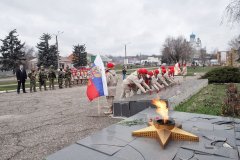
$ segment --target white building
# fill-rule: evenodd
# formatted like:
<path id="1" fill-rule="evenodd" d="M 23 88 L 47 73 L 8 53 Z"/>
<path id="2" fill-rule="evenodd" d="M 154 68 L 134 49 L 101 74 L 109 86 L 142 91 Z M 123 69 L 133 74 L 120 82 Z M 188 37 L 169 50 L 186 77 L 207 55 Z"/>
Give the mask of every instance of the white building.
<path id="1" fill-rule="evenodd" d="M 61 66 L 59 67 L 66 68 L 66 66 L 68 66 L 72 67 L 72 64 L 70 63 L 72 63 L 70 59 L 68 58 L 70 57 L 62 57 L 60 55 L 59 65 Z M 39 68 L 37 67 L 38 59 L 39 58 L 35 58 L 31 60 L 30 60 L 28 64 L 29 65 L 28 68 L 30 68 L 31 70 L 31 68 L 35 69 Z"/>
<path id="2" fill-rule="evenodd" d="M 200 38 L 198 38 L 200 37 L 196 38 L 196 35 L 192 33 L 190 36 L 190 41 L 189 42 L 193 48 L 194 49 L 193 54 L 193 59 L 199 59 L 201 53 L 200 52 L 201 48 L 202 50 L 202 43 Z"/>
<path id="3" fill-rule="evenodd" d="M 147 59 L 143 60 L 141 60 L 141 64 L 144 65 L 148 65 L 152 64 L 159 65 L 161 64 L 161 60 L 159 58 L 155 57 L 148 57 Z"/>

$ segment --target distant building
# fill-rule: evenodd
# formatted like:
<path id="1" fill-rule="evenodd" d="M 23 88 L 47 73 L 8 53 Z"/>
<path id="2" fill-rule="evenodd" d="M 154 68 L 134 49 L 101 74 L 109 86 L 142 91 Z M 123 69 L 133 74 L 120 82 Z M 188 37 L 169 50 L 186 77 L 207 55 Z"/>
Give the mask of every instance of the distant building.
<path id="1" fill-rule="evenodd" d="M 96 55 L 91 53 L 87 53 L 87 60 L 89 65 L 94 62 L 94 61 L 96 57 Z M 104 64 L 107 64 L 105 63 L 109 62 L 113 60 L 107 57 L 108 56 L 100 55 L 101 58 Z M 68 58 L 72 63 L 73 55 L 74 54 L 70 54 L 68 57 Z"/>
<path id="2" fill-rule="evenodd" d="M 158 66 L 161 64 L 161 59 L 157 57 L 147 57 L 147 59 L 143 60 L 141 60 L 141 64 L 143 65 L 147 65 Z"/>
<path id="3" fill-rule="evenodd" d="M 68 58 L 70 57 L 64 57 L 60 56 L 59 65 L 60 67 L 65 68 L 67 67 L 65 66 L 69 66 L 72 67 L 72 61 Z M 29 61 L 29 65 L 28 68 L 38 69 L 36 68 L 38 68 L 37 64 L 38 62 L 38 58 L 35 58 Z"/>
<path id="4" fill-rule="evenodd" d="M 203 58 L 201 54 L 201 50 L 206 52 L 206 47 L 203 48 L 202 46 L 202 42 L 200 38 L 198 38 L 200 37 L 196 38 L 196 35 L 192 33 L 190 36 L 190 40 L 189 42 L 193 49 L 192 61 L 202 61 L 202 57 L 203 59 L 204 57 Z"/>
<path id="5" fill-rule="evenodd" d="M 197 50 L 200 50 L 202 47 L 202 43 L 200 38 L 196 38 L 196 35 L 192 33 L 190 36 L 190 41 L 189 41 L 193 48 Z"/>

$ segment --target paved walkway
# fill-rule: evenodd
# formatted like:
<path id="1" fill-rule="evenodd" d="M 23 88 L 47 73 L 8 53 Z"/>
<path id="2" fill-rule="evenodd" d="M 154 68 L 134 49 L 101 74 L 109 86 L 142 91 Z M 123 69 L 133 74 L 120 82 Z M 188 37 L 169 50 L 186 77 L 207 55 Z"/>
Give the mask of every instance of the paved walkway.
<path id="1" fill-rule="evenodd" d="M 21 94 L 17 95 L 17 92 L 0 94 L 0 160 L 41 160 L 48 155 L 75 142 L 76 140 L 81 139 L 99 130 L 119 121 L 119 119 L 114 119 L 104 116 L 98 117 L 97 101 L 90 103 L 85 95 L 86 87 L 76 87 L 59 90 L 59 89 L 52 91 L 45 91 L 34 93 Z M 106 101 L 104 97 L 102 97 L 99 102 L 101 107 L 106 106 Z M 102 108 L 101 113 L 106 109 Z"/>
<path id="2" fill-rule="evenodd" d="M 171 111 L 168 115 L 175 120 L 175 123 L 182 125 L 182 130 L 178 129 L 174 129 L 176 135 L 172 135 L 179 140 L 176 140 L 171 137 L 165 148 L 161 147 L 159 140 L 156 138 L 152 138 L 152 133 L 145 134 L 140 137 L 132 136 L 132 132 L 138 130 L 148 127 L 147 123 L 141 124 L 140 123 L 130 126 L 122 124 L 114 124 L 96 133 L 78 141 L 75 143 L 47 157 L 47 160 L 239 160 L 240 142 L 239 138 L 240 132 L 240 120 L 231 118 L 224 117 L 190 113 L 178 112 Z M 149 108 L 125 120 L 127 121 L 138 120 L 147 122 L 151 118 L 159 117 L 155 108 Z M 191 141 L 193 139 L 188 139 L 188 134 L 186 131 L 199 137 L 199 142 Z M 168 135 L 166 131 L 160 133 L 166 133 L 161 139 L 167 138 Z M 150 136 L 148 137 L 142 137 L 144 136 Z"/>
<path id="3" fill-rule="evenodd" d="M 97 116 L 98 110 L 97 106 L 98 100 L 91 103 L 87 100 L 85 93 L 86 91 L 86 86 L 81 87 L 76 87 L 64 89 L 59 89 L 52 91 L 44 91 L 35 93 L 19 94 L 18 96 L 16 92 L 0 94 L 0 150 L 1 160 L 41 160 L 48 155 L 53 153 L 101 129 L 116 123 L 120 120 L 102 116 Z M 103 106 L 107 105 L 104 96 L 99 101 L 101 108 L 101 114 L 105 110 Z M 122 81 L 120 80 L 117 90 L 117 97 L 120 97 L 122 89 L 121 85 Z"/>

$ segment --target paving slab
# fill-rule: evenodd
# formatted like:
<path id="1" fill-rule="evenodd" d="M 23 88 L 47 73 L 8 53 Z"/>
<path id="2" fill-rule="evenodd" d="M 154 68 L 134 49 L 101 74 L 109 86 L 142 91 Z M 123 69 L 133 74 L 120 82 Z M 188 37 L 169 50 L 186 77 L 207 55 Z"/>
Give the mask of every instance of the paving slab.
<path id="1" fill-rule="evenodd" d="M 121 125 L 115 124 L 117 125 L 112 125 L 100 131 L 96 134 L 94 134 L 79 141 L 76 143 L 92 149 L 103 153 L 108 155 L 112 155 L 118 151 L 136 138 L 136 137 L 131 136 L 131 133 L 135 130 L 141 129 L 142 128 L 146 126 L 142 125 L 137 125 L 132 127 Z"/>
<path id="2" fill-rule="evenodd" d="M 170 111 L 169 113 L 170 117 L 174 119 L 176 123 L 181 123 L 183 130 L 187 131 L 199 136 L 199 142 L 181 141 L 176 141 L 170 140 L 164 149 L 161 146 L 157 139 L 144 137 L 132 137 L 132 131 L 147 127 L 147 124 L 128 126 L 121 124 L 114 124 L 84 139 L 78 141 L 77 144 L 88 149 L 86 154 L 92 150 L 94 156 L 97 153 L 101 155 L 103 160 L 157 160 L 161 159 L 166 160 L 176 160 L 189 159 L 193 160 L 218 159 L 222 160 L 239 159 L 239 150 L 238 143 L 240 147 L 239 135 L 235 129 L 235 126 L 239 127 L 237 122 L 232 118 L 213 116 L 199 114 Z M 150 107 L 129 118 L 125 119 L 125 121 L 129 121 L 142 119 L 143 121 L 147 121 L 151 118 L 158 116 L 155 108 Z M 81 152 L 85 157 L 85 151 L 84 153 L 80 147 L 79 152 L 75 147 L 73 153 L 77 155 Z M 62 150 L 60 154 L 69 154 L 70 150 Z M 94 157 L 89 156 L 87 160 L 95 160 Z M 84 159 L 80 155 L 78 160 Z M 58 156 L 58 152 L 56 152 L 54 157 Z M 47 160 L 56 160 L 54 159 L 50 159 L 47 156 Z"/>
<path id="3" fill-rule="evenodd" d="M 73 145 L 67 147 L 47 157 L 47 160 L 81 160 L 79 159 L 86 160 L 104 160 L 108 158 L 108 156 L 104 154 L 102 154 L 98 152 L 83 146 L 77 144 L 73 144 Z"/>
<path id="4" fill-rule="evenodd" d="M 128 145 L 122 149 L 114 155 L 113 156 L 108 158 L 107 160 L 145 160 L 144 154 L 143 156 L 142 153 L 141 153 L 133 147 L 129 145 Z"/>

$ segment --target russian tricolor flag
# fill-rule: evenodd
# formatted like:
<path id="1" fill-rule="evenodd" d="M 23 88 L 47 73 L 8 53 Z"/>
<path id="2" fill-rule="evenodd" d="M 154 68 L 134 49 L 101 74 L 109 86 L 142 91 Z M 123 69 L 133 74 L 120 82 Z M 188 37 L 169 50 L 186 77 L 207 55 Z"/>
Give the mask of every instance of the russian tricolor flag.
<path id="1" fill-rule="evenodd" d="M 102 96 L 107 96 L 108 94 L 107 83 L 106 78 L 104 65 L 102 60 L 100 56 L 101 55 L 97 55 L 96 57 L 93 65 L 89 72 L 89 77 L 87 89 L 87 96 L 90 101 L 91 101 L 96 98 Z"/>

